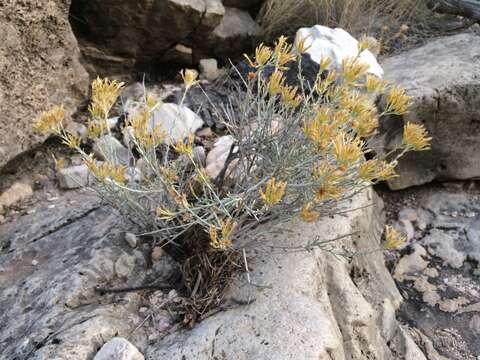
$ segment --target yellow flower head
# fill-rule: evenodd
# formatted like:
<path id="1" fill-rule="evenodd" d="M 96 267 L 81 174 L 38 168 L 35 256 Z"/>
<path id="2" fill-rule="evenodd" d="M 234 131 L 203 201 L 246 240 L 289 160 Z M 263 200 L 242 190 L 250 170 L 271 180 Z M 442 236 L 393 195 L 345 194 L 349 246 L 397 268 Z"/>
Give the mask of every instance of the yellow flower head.
<path id="1" fill-rule="evenodd" d="M 385 239 L 384 248 L 387 250 L 393 250 L 398 248 L 402 246 L 406 243 L 406 237 L 401 234 L 395 229 L 391 226 L 387 225 L 385 231 Z"/>
<path id="2" fill-rule="evenodd" d="M 316 117 L 315 119 L 306 122 L 304 126 L 304 132 L 306 137 L 312 141 L 321 149 L 325 149 L 329 144 L 332 138 L 335 134 L 337 130 L 336 124 L 323 122 Z"/>
<path id="3" fill-rule="evenodd" d="M 306 45 L 306 43 L 307 39 L 311 36 L 306 36 L 308 37 L 302 38 L 297 40 L 295 44 L 295 48 L 299 51 L 297 52 L 303 53 L 307 52 L 311 47 L 311 45 Z"/>
<path id="4" fill-rule="evenodd" d="M 158 103 L 158 99 L 153 95 L 149 94 L 146 98 L 146 104 L 149 109 L 153 109 Z"/>
<path id="5" fill-rule="evenodd" d="M 404 127 L 403 138 L 403 143 L 407 149 L 417 151 L 421 151 L 430 149 L 430 142 L 432 138 L 428 137 L 428 133 L 423 125 L 408 122 Z"/>
<path id="6" fill-rule="evenodd" d="M 219 250 L 225 250 L 229 249 L 232 245 L 232 236 L 237 225 L 232 219 L 228 219 L 225 221 L 220 219 L 220 224 L 221 238 L 218 238 L 218 233 L 216 225 L 210 225 L 209 227 L 210 243 L 213 248 Z"/>
<path id="7" fill-rule="evenodd" d="M 400 87 L 393 87 L 389 92 L 387 96 L 387 108 L 386 112 L 392 113 L 398 115 L 402 115 L 408 112 L 409 107 L 411 103 L 411 99 L 406 93 L 405 89 Z"/>
<path id="8" fill-rule="evenodd" d="M 295 60 L 296 56 L 293 50 L 293 46 L 287 42 L 287 37 L 281 35 L 275 44 L 274 52 L 275 56 L 276 64 L 278 68 L 283 68 L 284 65 L 291 61 Z"/>
<path id="9" fill-rule="evenodd" d="M 265 44 L 260 44 L 256 49 L 255 54 L 255 58 L 257 66 L 262 66 L 268 63 L 273 53 L 272 49 L 270 47 L 263 45 Z"/>
<path id="10" fill-rule="evenodd" d="M 195 70 L 189 69 L 185 69 L 179 72 L 183 80 L 185 86 L 187 90 L 192 87 L 195 83 L 198 76 L 198 72 Z"/>
<path id="11" fill-rule="evenodd" d="M 343 78 L 346 83 L 351 83 L 363 76 L 366 75 L 369 69 L 369 65 L 360 61 L 358 58 L 347 58 L 342 61 L 342 72 Z"/>
<path id="12" fill-rule="evenodd" d="M 375 130 L 379 125 L 379 121 L 376 115 L 369 112 L 365 112 L 358 115 L 355 118 L 352 123 L 352 127 L 356 132 L 358 137 L 365 138 L 371 136 Z"/>
<path id="13" fill-rule="evenodd" d="M 337 79 L 337 74 L 336 70 L 333 70 L 328 72 L 328 74 L 326 78 L 322 80 L 320 76 L 318 76 L 315 85 L 315 91 L 320 95 L 324 94 L 331 86 Z"/>
<path id="14" fill-rule="evenodd" d="M 333 141 L 333 148 L 332 152 L 337 161 L 337 162 L 342 169 L 345 169 L 354 164 L 360 159 L 364 153 L 363 148 L 364 143 L 360 139 L 351 137 L 342 132 L 343 133 L 338 134 Z"/>
<path id="15" fill-rule="evenodd" d="M 317 191 L 315 195 L 315 201 L 320 202 L 321 202 L 334 199 L 338 199 L 345 191 L 343 188 L 338 185 L 327 183 L 321 186 Z"/>
<path id="16" fill-rule="evenodd" d="M 59 106 L 55 106 L 50 110 L 42 113 L 33 126 L 35 131 L 43 134 L 47 134 L 51 133 L 60 134 L 61 130 L 63 127 L 62 123 L 65 117 L 65 111 L 63 105 Z"/>
<path id="17" fill-rule="evenodd" d="M 80 138 L 74 135 L 69 133 L 64 137 L 62 143 L 68 146 L 68 147 L 72 149 L 76 149 L 80 147 L 81 142 Z"/>
<path id="18" fill-rule="evenodd" d="M 377 159 L 371 159 L 361 164 L 358 169 L 358 177 L 363 180 L 367 182 L 373 182 L 374 180 L 383 181 L 388 180 L 397 176 L 395 169 L 397 165 L 397 161 L 389 162 Z"/>
<path id="19" fill-rule="evenodd" d="M 101 122 L 95 121 L 89 121 L 88 124 L 87 129 L 88 129 L 87 133 L 89 138 L 91 139 L 95 139 L 101 137 L 106 131 L 107 126 L 105 121 L 99 121 Z"/>
<path id="20" fill-rule="evenodd" d="M 124 86 L 124 82 L 119 82 L 115 80 L 109 80 L 108 78 L 102 79 L 98 76 L 97 79 L 93 81 L 92 86 L 92 101 L 89 110 L 93 117 L 100 119 L 107 119 L 109 111 L 115 102 Z"/>
<path id="21" fill-rule="evenodd" d="M 270 77 L 268 84 L 268 90 L 270 95 L 273 95 L 281 93 L 283 89 L 284 78 L 283 77 L 283 72 L 278 70 L 275 70 Z"/>
<path id="22" fill-rule="evenodd" d="M 370 50 L 376 53 L 379 49 L 379 42 L 374 38 L 370 36 L 363 36 L 361 40 L 358 43 L 358 49 L 359 53 L 360 53 L 366 50 Z"/>
<path id="23" fill-rule="evenodd" d="M 314 222 L 318 220 L 320 215 L 318 212 L 312 210 L 313 206 L 313 203 L 309 202 L 303 206 L 300 212 L 300 219 L 305 222 L 309 223 Z"/>
<path id="24" fill-rule="evenodd" d="M 293 108 L 297 108 L 302 102 L 302 98 L 299 94 L 297 97 L 298 87 L 284 86 L 281 91 L 281 95 L 283 103 L 287 106 Z"/>
<path id="25" fill-rule="evenodd" d="M 365 84 L 364 86 L 368 93 L 373 94 L 371 93 L 376 93 L 383 94 L 385 90 L 387 85 L 385 81 L 381 79 L 374 75 L 367 75 L 366 77 Z"/>
<path id="26" fill-rule="evenodd" d="M 156 214 L 160 219 L 165 221 L 169 221 L 173 220 L 176 216 L 176 213 L 162 206 L 159 206 L 156 210 Z"/>
<path id="27" fill-rule="evenodd" d="M 273 177 L 267 182 L 265 190 L 260 189 L 259 192 L 262 200 L 267 207 L 272 207 L 277 204 L 280 203 L 285 193 L 287 183 L 282 181 L 277 183 L 275 178 Z"/>
<path id="28" fill-rule="evenodd" d="M 328 57 L 322 57 L 319 62 L 320 72 L 321 73 L 328 69 L 330 66 L 332 62 L 332 59 Z"/>
<path id="29" fill-rule="evenodd" d="M 84 163 L 90 171 L 99 181 L 104 182 L 108 180 L 116 182 L 122 184 L 126 182 L 126 173 L 127 169 L 125 166 L 121 166 L 108 162 L 97 162 L 92 155 L 84 159 Z"/>
<path id="30" fill-rule="evenodd" d="M 190 133 L 187 139 L 187 143 L 181 140 L 174 144 L 174 149 L 180 154 L 187 155 L 188 157 L 192 157 L 193 153 L 193 147 L 194 135 Z"/>

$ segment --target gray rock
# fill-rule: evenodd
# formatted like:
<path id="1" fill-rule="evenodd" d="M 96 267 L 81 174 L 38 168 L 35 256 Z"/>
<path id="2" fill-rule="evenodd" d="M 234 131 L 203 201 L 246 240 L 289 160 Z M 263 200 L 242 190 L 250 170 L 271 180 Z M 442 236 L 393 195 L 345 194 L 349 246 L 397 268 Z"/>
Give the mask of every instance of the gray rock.
<path id="1" fill-rule="evenodd" d="M 115 164 L 122 165 L 129 165 L 129 158 L 130 158 L 128 149 L 123 146 L 120 141 L 111 135 L 104 135 L 95 141 L 95 143 L 93 147 L 93 151 L 97 158 L 97 159 L 102 160 L 108 161 Z"/>
<path id="2" fill-rule="evenodd" d="M 403 256 L 396 265 L 394 273 L 394 278 L 399 281 L 404 281 L 405 276 L 412 275 L 422 271 L 428 267 L 429 261 L 425 260 L 428 256 L 426 251 L 420 244 L 415 244 L 413 247 L 413 253 Z"/>
<path id="3" fill-rule="evenodd" d="M 138 240 L 136 235 L 132 233 L 127 232 L 126 234 L 125 232 L 125 239 L 128 244 L 131 248 L 136 248 L 137 246 Z"/>
<path id="4" fill-rule="evenodd" d="M 429 246 L 430 252 L 436 256 L 440 258 L 447 264 L 454 268 L 460 268 L 463 264 L 466 259 L 466 254 L 461 251 L 457 250 L 455 246 L 457 234 L 453 233 L 449 233 L 438 229 L 433 229 L 427 236 L 423 238 L 422 242 Z"/>
<path id="5" fill-rule="evenodd" d="M 29 358 L 37 360 L 56 359 L 60 358 L 68 360 L 91 359 L 106 340 L 116 336 L 127 336 L 143 319 L 136 311 L 140 306 L 142 297 L 137 293 L 119 294 L 114 302 L 94 291 L 95 287 L 119 287 L 140 284 L 144 279 L 146 268 L 145 258 L 128 247 L 123 238 L 125 232 L 130 225 L 120 218 L 118 213 L 107 207 L 102 207 L 98 200 L 84 193 L 69 193 L 56 202 L 55 208 L 49 209 L 48 205 L 37 207 L 35 213 L 21 217 L 16 222 L 2 225 L 0 229 L 0 262 L 5 270 L 0 273 L 0 348 L 4 359 L 22 359 Z M 130 272 L 127 278 L 119 278 L 116 271 L 123 253 L 135 258 L 135 267 L 128 266 Z M 143 330 L 139 328 L 130 339 L 142 345 Z M 33 258 L 39 265 L 31 267 Z"/>
<path id="6" fill-rule="evenodd" d="M 433 138 L 431 151 L 410 153 L 400 160 L 398 168 L 399 177 L 388 182 L 391 189 L 401 189 L 430 182 L 435 179 L 442 180 L 460 180 L 480 177 L 480 162 L 479 121 L 476 114 L 480 104 L 480 45 L 479 36 L 473 33 L 465 33 L 435 40 L 419 48 L 401 53 L 385 60 L 383 64 L 386 79 L 394 83 L 403 85 L 413 100 L 411 111 L 400 119 L 396 118 L 384 119 L 381 126 L 380 152 L 387 151 L 400 141 L 403 125 L 406 121 L 423 122 Z"/>
<path id="7" fill-rule="evenodd" d="M 125 338 L 115 337 L 103 345 L 99 352 L 95 355 L 94 360 L 144 360 L 144 356 L 140 353 L 136 347 L 127 340 Z"/>
<path id="8" fill-rule="evenodd" d="M 308 255 L 302 252 L 259 253 L 249 262 L 251 282 L 257 286 L 248 285 L 247 279 L 238 279 L 227 295 L 227 300 L 249 304 L 218 313 L 207 318 L 190 331 L 169 335 L 152 343 L 144 353 L 147 359 L 210 359 L 214 358 L 237 359 L 364 359 L 367 352 L 371 358 L 386 359 L 394 358 L 382 333 L 397 339 L 400 330 L 394 318 L 394 310 L 399 306 L 401 297 L 385 267 L 383 257 L 380 253 L 371 254 L 368 259 L 359 257 L 353 261 L 359 274 L 366 272 L 369 281 L 364 281 L 359 277 L 354 280 L 350 277 L 352 263 L 326 252 L 317 250 Z M 269 237 L 258 239 L 263 245 L 296 246 L 316 237 L 327 239 L 341 233 L 349 233 L 354 229 L 362 234 L 355 238 L 356 246 L 363 249 L 381 245 L 377 222 L 380 217 L 369 207 L 344 217 L 323 220 L 316 224 L 300 224 L 295 221 L 284 228 L 275 239 Z M 406 343 L 411 338 L 406 334 L 402 346 L 396 349 L 398 358 L 415 359 L 412 354 L 422 354 L 413 341 Z M 393 309 L 386 317 L 385 325 L 391 329 L 383 331 L 381 322 L 377 317 L 383 299 L 388 299 Z M 372 193 L 365 193 L 348 204 L 354 209 L 372 202 Z M 342 248 L 339 242 L 337 250 Z M 408 353 L 410 357 L 403 357 Z"/>
<path id="9" fill-rule="evenodd" d="M 202 78 L 211 81 L 215 80 L 219 75 L 218 64 L 216 59 L 210 58 L 212 59 L 201 59 L 199 62 L 199 68 L 201 75 Z"/>
<path id="10" fill-rule="evenodd" d="M 94 180 L 94 176 L 90 172 L 86 165 L 79 165 L 71 167 L 65 168 L 60 169 L 57 173 L 57 178 L 59 182 L 60 187 L 64 189 L 75 189 L 88 186 Z"/>
<path id="11" fill-rule="evenodd" d="M 248 49 L 252 47 L 253 43 L 253 38 L 259 33 L 260 29 L 259 25 L 255 22 L 248 12 L 239 9 L 226 7 L 225 10 L 225 14 L 221 22 L 208 37 L 205 43 L 210 44 L 211 50 L 215 58 L 219 58 L 224 59 L 237 57 Z"/>

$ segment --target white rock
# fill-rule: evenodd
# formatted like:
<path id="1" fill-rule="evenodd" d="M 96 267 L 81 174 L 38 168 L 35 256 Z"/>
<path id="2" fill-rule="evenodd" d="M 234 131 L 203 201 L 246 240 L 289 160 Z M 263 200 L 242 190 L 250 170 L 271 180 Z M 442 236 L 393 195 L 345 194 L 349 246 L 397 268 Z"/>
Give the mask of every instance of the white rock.
<path id="1" fill-rule="evenodd" d="M 114 266 L 116 275 L 120 278 L 127 278 L 133 271 L 135 267 L 135 257 L 125 253 L 119 257 Z"/>
<path id="2" fill-rule="evenodd" d="M 170 137 L 166 141 L 168 144 L 171 140 L 176 141 L 185 139 L 190 133 L 194 133 L 203 126 L 203 120 L 186 106 L 182 106 L 172 103 L 165 103 L 155 109 L 149 123 L 150 129 L 154 129 L 156 126 L 160 126 L 161 130 L 167 133 Z"/>
<path id="3" fill-rule="evenodd" d="M 358 45 L 358 41 L 347 32 L 340 28 L 331 28 L 319 25 L 316 25 L 310 28 L 301 28 L 297 31 L 295 43 L 301 39 L 306 39 L 305 44 L 310 47 L 306 52 L 311 56 L 312 60 L 318 63 L 323 58 L 327 57 L 332 60 L 331 69 L 341 70 L 342 61 L 347 58 L 355 57 L 359 54 Z M 368 72 L 379 77 L 383 77 L 384 71 L 377 61 L 374 55 L 368 50 L 364 50 L 360 56 L 360 61 L 370 66 Z"/>
<path id="4" fill-rule="evenodd" d="M 90 184 L 94 179 L 92 175 L 88 169 L 86 165 L 79 165 L 77 166 L 69 167 L 60 169 L 57 173 L 57 178 L 59 182 L 60 187 L 64 189 L 74 189 L 84 187 Z"/>
<path id="5" fill-rule="evenodd" d="M 144 360 L 144 356 L 139 352 L 137 348 L 124 338 L 115 337 L 102 346 L 99 352 L 95 355 L 94 360 Z"/>
<path id="6" fill-rule="evenodd" d="M 234 141 L 233 137 L 229 135 L 221 137 L 216 141 L 212 150 L 208 154 L 206 160 L 206 172 L 210 178 L 215 179 L 220 173 L 224 167 L 229 153 Z M 228 171 L 230 174 L 233 168 Z"/>
<path id="7" fill-rule="evenodd" d="M 128 244 L 131 248 L 136 248 L 138 241 L 137 237 L 135 234 L 126 232 L 128 233 L 125 233 L 125 239 Z"/>
<path id="8" fill-rule="evenodd" d="M 88 134 L 88 128 L 83 124 L 76 122 L 72 121 L 67 124 L 66 129 L 67 132 L 72 134 L 82 139 L 86 138 Z"/>
<path id="9" fill-rule="evenodd" d="M 128 149 L 123 146 L 114 136 L 110 135 L 105 135 L 96 140 L 93 149 L 94 154 L 101 160 L 105 160 L 116 164 L 127 165 L 129 164 L 129 153 Z"/>
<path id="10" fill-rule="evenodd" d="M 218 66 L 217 60 L 213 58 L 209 59 L 201 59 L 199 62 L 199 68 L 201 73 L 201 77 L 205 79 L 210 81 L 215 80 L 218 76 L 219 75 Z"/>
<path id="11" fill-rule="evenodd" d="M 428 257 L 426 250 L 420 244 L 415 244 L 413 247 L 413 253 L 403 256 L 396 265 L 394 274 L 394 278 L 402 282 L 406 275 L 414 274 L 422 271 L 427 268 L 429 262 L 423 259 Z"/>

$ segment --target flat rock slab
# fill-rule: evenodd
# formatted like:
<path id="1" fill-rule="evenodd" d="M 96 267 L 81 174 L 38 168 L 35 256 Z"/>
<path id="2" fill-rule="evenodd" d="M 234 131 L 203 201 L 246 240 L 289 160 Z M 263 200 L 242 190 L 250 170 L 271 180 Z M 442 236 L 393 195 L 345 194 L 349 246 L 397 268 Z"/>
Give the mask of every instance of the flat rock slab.
<path id="1" fill-rule="evenodd" d="M 98 200 L 83 193 L 74 193 L 55 203 L 54 208 L 50 203 L 39 207 L 33 214 L 24 216 L 15 222 L 0 227 L 0 321 L 1 325 L 0 336 L 1 359 L 90 359 L 107 340 L 118 334 L 126 337 L 142 320 L 137 314 L 139 298 L 135 293 L 108 299 L 95 293 L 94 286 L 125 286 L 125 274 L 137 281 L 143 279 L 146 265 L 142 253 L 130 248 L 124 239 L 122 221 L 118 214 L 110 208 L 101 205 Z"/>
<path id="2" fill-rule="evenodd" d="M 382 65 L 385 71 L 385 78 L 392 83 L 403 85 L 413 100 L 411 111 L 400 119 L 396 117 L 383 120 L 381 128 L 380 152 L 388 151 L 401 141 L 403 123 L 408 121 L 424 123 L 433 139 L 431 151 L 409 153 L 400 161 L 398 169 L 399 177 L 388 182 L 392 189 L 401 189 L 430 182 L 434 180 L 468 179 L 480 177 L 480 119 L 478 112 L 480 105 L 480 36 L 473 33 L 465 33 L 453 36 L 440 38 L 419 48 L 399 54 L 385 60 Z"/>

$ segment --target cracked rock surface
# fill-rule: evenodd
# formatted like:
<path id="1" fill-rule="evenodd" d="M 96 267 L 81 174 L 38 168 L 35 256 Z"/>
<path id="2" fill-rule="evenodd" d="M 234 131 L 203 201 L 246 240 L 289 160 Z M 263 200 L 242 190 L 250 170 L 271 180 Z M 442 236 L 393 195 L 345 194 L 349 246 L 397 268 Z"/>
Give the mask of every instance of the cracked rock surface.
<path id="1" fill-rule="evenodd" d="M 478 139 L 480 132 L 480 120 L 477 113 L 480 103 L 480 36 L 474 33 L 464 33 L 434 40 L 419 48 L 407 51 L 387 59 L 382 63 L 386 79 L 393 83 L 403 85 L 412 98 L 412 106 L 408 114 L 403 116 L 403 121 L 395 117 L 383 120 L 381 129 L 380 148 L 384 151 L 390 150 L 401 140 L 403 123 L 410 121 L 424 124 L 432 138 L 432 151 L 409 153 L 400 160 L 398 170 L 399 177 L 389 181 L 389 186 L 396 190 L 427 183 L 435 179 L 442 180 L 462 180 L 480 177 L 480 143 Z"/>
<path id="2" fill-rule="evenodd" d="M 394 277 L 405 300 L 399 311 L 399 318 L 431 341 L 431 345 L 440 353 L 442 359 L 462 360 L 467 359 L 477 359 L 480 349 L 478 338 L 480 334 L 480 278 L 479 264 L 480 239 L 479 235 L 480 221 L 480 194 L 478 190 L 466 191 L 460 188 L 446 189 L 438 185 L 411 190 L 415 202 L 409 204 L 410 210 L 416 212 L 415 227 L 415 235 L 412 244 L 400 251 L 399 258 L 394 261 Z"/>

